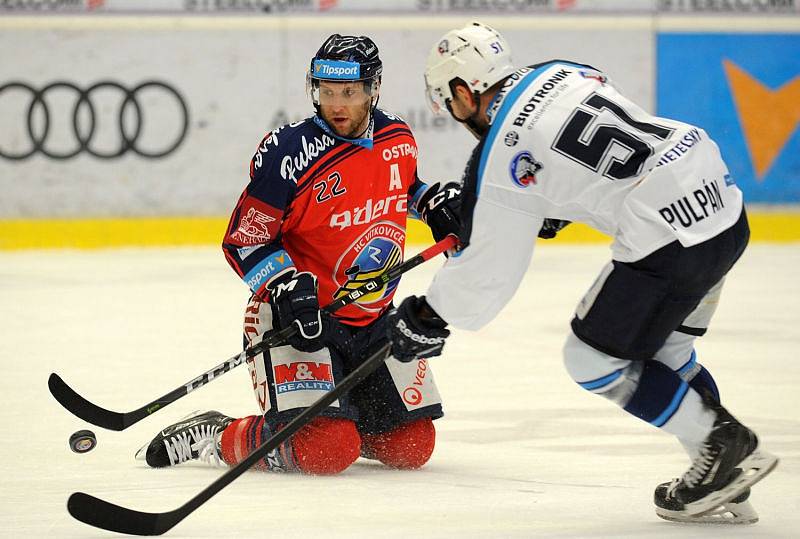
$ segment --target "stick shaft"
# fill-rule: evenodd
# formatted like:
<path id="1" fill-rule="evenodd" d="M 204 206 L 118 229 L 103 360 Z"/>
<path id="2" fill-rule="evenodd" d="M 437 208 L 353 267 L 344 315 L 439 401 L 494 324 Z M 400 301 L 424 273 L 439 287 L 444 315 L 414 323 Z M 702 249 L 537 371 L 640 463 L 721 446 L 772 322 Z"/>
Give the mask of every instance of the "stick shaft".
<path id="1" fill-rule="evenodd" d="M 76 392 L 58 374 L 52 373 L 48 381 L 50 392 L 61 405 L 74 415 L 94 425 L 111 430 L 121 431 L 125 429 L 209 383 L 245 362 L 247 358 L 257 355 L 272 347 L 284 343 L 286 339 L 297 331 L 296 325 L 292 325 L 281 330 L 275 330 L 265 333 L 261 341 L 158 398 L 134 410 L 127 412 L 117 412 L 100 407 L 89 401 Z M 449 236 L 440 241 L 384 273 L 367 281 L 361 286 L 324 307 L 325 311 L 332 313 L 356 301 L 362 296 L 376 291 L 422 263 L 456 246 L 459 240 L 454 236 Z"/>

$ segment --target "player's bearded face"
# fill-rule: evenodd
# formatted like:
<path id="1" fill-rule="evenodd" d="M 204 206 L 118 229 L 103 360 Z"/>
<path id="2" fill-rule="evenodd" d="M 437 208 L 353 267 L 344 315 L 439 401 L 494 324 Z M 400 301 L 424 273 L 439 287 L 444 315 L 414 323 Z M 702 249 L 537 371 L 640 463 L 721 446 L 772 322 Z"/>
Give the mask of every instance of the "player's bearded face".
<path id="1" fill-rule="evenodd" d="M 481 114 L 481 104 L 479 99 L 475 99 L 474 95 L 460 86 L 458 86 L 453 98 L 448 103 L 448 108 L 452 117 L 458 121 L 474 135 L 477 139 L 481 139 L 486 133 L 489 127 L 488 118 L 485 114 Z"/>
<path id="2" fill-rule="evenodd" d="M 335 132 L 340 136 L 348 138 L 354 138 L 360 136 L 367 128 L 369 123 L 371 103 L 371 96 L 365 91 L 363 82 L 320 82 L 319 95 L 320 108 L 322 117 Z"/>

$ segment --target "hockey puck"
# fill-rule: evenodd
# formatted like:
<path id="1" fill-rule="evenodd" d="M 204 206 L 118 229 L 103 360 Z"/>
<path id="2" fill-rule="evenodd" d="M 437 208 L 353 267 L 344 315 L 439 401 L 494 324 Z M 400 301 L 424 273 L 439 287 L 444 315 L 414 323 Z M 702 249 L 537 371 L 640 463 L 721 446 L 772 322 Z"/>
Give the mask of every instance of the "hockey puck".
<path id="1" fill-rule="evenodd" d="M 82 454 L 91 451 L 97 444 L 97 440 L 95 434 L 89 430 L 81 430 L 72 434 L 69 439 L 69 443 L 70 447 L 73 452 Z"/>

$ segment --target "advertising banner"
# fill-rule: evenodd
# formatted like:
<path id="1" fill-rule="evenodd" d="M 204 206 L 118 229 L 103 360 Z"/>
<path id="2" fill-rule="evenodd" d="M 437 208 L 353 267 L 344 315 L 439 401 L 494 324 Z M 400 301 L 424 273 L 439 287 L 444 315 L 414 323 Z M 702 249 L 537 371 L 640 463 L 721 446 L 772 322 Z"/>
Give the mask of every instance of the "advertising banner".
<path id="1" fill-rule="evenodd" d="M 800 203 L 800 34 L 710 34 L 666 33 L 658 35 L 657 108 L 659 115 L 670 117 L 703 127 L 718 144 L 734 178 L 749 202 Z"/>
<path id="2" fill-rule="evenodd" d="M 556 14 L 587 13 L 669 14 L 704 13 L 732 15 L 739 14 L 800 14 L 800 0 L 86 0 L 0 0 L 0 13 L 51 13 L 56 12 L 87 13 L 186 13 L 255 14 L 274 15 L 303 13 L 332 14 L 355 13 L 373 14 L 389 12 L 407 14 L 457 13 L 488 14 L 492 15 L 552 13 Z"/>
<path id="3" fill-rule="evenodd" d="M 211 17 L 166 23 L 157 17 L 93 18 L 91 24 L 53 28 L 5 24 L 0 35 L 0 47 L 4 52 L 0 92 L 0 219 L 98 217 L 228 215 L 249 178 L 249 161 L 265 133 L 281 125 L 313 115 L 315 109 L 305 91 L 305 76 L 311 59 L 322 42 L 333 32 L 359 35 L 367 32 L 379 46 L 385 69 L 379 106 L 408 120 L 419 145 L 419 174 L 425 181 L 459 180 L 475 140 L 449 116 L 434 116 L 427 107 L 422 77 L 429 48 L 449 29 L 468 20 L 448 20 L 418 28 L 400 29 L 422 18 L 407 18 L 402 25 L 389 18 L 360 19 L 334 25 L 325 18 L 258 19 L 258 27 L 246 20 Z M 504 33 L 520 66 L 562 57 L 605 69 L 637 102 L 652 106 L 652 33 L 642 28 L 599 27 L 588 33 L 584 27 L 541 28 L 532 20 L 505 28 L 501 19 L 496 26 Z"/>
<path id="4" fill-rule="evenodd" d="M 800 14 L 800 3 L 796 0 L 658 0 L 656 4 L 657 11 L 663 13 L 691 13 L 734 14 Z"/>
<path id="5" fill-rule="evenodd" d="M 130 12 L 178 13 L 251 13 L 274 14 L 309 12 L 324 13 L 360 13 L 395 12 L 409 14 L 429 13 L 468 12 L 498 15 L 513 13 L 576 12 L 595 12 L 624 11 L 634 13 L 648 13 L 656 9 L 654 0 L 152 0 L 151 0 L 0 0 L 0 11 L 33 12 L 44 13 L 58 11 L 111 13 Z"/>

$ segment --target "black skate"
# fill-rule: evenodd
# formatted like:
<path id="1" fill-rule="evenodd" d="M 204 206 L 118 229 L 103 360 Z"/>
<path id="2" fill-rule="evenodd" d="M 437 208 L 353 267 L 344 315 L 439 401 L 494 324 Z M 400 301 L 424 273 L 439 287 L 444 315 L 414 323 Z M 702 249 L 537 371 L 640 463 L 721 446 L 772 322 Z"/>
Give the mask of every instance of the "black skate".
<path id="1" fill-rule="evenodd" d="M 207 412 L 194 412 L 177 423 L 166 428 L 159 432 L 152 441 L 137 451 L 136 456 L 137 460 L 145 460 L 149 466 L 155 468 L 172 466 L 193 460 L 201 460 L 219 466 L 224 465 L 220 457 L 219 445 L 222 431 L 234 420 L 216 411 Z"/>
<path id="2" fill-rule="evenodd" d="M 733 500 L 738 499 L 754 484 L 761 480 L 774 469 L 778 461 L 777 457 L 759 449 L 758 439 L 754 432 L 740 423 L 721 405 L 706 400 L 708 406 L 716 412 L 717 418 L 712 431 L 702 445 L 699 454 L 694 460 L 688 471 L 679 479 L 674 480 L 668 484 L 660 504 L 662 508 L 671 511 L 679 511 L 687 517 L 698 517 L 718 513 L 724 505 Z M 659 498 L 660 485 L 655 492 Z"/>
<path id="3" fill-rule="evenodd" d="M 757 513 L 748 500 L 750 493 L 749 486 L 742 494 L 723 504 L 715 511 L 699 516 L 691 516 L 686 513 L 684 505 L 675 498 L 667 495 L 672 483 L 662 483 L 656 489 L 654 495 L 655 509 L 658 516 L 666 520 L 678 522 L 705 524 L 755 524 L 759 518 Z M 680 481 L 676 478 L 673 482 Z"/>

